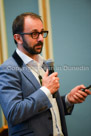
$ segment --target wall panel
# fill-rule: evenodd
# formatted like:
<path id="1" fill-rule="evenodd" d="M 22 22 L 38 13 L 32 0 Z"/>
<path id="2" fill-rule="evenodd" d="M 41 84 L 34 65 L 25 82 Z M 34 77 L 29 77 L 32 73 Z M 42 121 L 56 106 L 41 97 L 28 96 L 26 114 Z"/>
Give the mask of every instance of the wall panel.
<path id="1" fill-rule="evenodd" d="M 87 86 L 91 84 L 91 51 L 91 4 L 91 0 L 50 0 L 50 7 L 52 27 L 53 43 L 53 50 L 55 65 L 55 70 L 57 70 L 59 74 L 60 80 L 60 94 L 62 95 L 67 93 L 75 86 L 81 84 L 85 84 L 83 85 Z M 75 105 L 75 107 L 72 115 L 67 117 L 66 118 L 69 135 L 70 136 L 90 136 L 91 134 L 91 110 L 90 106 L 91 100 L 91 96 L 88 96 L 88 97 L 84 103 Z"/>

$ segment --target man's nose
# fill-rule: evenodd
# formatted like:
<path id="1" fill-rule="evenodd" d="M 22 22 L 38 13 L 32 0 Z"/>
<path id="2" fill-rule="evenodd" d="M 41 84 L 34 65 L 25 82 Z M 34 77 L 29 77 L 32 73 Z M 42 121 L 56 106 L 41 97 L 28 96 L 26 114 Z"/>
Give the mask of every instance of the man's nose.
<path id="1" fill-rule="evenodd" d="M 42 34 L 39 34 L 38 41 L 42 41 L 43 43 L 43 39 L 44 39 Z"/>

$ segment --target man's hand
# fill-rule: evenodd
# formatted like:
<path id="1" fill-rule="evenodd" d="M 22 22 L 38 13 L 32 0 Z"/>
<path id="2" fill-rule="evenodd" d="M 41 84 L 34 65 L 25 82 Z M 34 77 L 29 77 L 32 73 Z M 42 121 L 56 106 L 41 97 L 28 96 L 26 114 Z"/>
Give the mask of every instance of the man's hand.
<path id="1" fill-rule="evenodd" d="M 55 94 L 54 93 L 58 91 L 56 90 L 58 90 L 60 86 L 59 82 L 59 78 L 58 77 L 57 78 L 58 74 L 59 73 L 55 72 L 50 75 L 49 76 L 48 68 L 42 80 L 42 86 L 44 86 L 50 90 L 51 94 Z"/>
<path id="2" fill-rule="evenodd" d="M 84 93 L 81 89 L 87 88 L 83 85 L 78 85 L 80 86 L 77 86 L 71 90 L 69 94 L 67 96 L 68 101 L 73 104 L 80 103 L 82 103 L 84 100 L 85 102 L 85 100 L 88 95 L 91 95 L 91 91 L 87 89 L 86 89 Z"/>

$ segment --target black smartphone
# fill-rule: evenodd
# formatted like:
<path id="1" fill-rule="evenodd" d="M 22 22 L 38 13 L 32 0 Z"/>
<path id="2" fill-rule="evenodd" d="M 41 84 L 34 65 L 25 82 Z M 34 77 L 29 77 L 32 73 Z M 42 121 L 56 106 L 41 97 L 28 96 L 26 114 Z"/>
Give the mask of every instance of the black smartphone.
<path id="1" fill-rule="evenodd" d="M 84 92 L 85 92 L 86 88 L 87 89 L 91 90 L 91 85 L 89 85 L 89 86 L 81 90 Z"/>

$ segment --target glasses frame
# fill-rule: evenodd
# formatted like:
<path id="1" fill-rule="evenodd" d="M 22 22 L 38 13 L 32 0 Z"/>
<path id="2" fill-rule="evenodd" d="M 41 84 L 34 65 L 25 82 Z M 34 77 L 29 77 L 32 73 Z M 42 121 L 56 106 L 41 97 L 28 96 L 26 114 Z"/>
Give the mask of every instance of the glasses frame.
<path id="1" fill-rule="evenodd" d="M 46 37 L 42 37 L 45 38 L 46 38 L 48 34 L 48 31 L 40 31 L 42 32 L 37 32 L 25 33 L 18 33 L 21 35 L 32 35 L 30 36 L 34 39 L 38 39 L 39 35 L 43 33 L 46 33 Z M 38 36 L 35 38 L 33 37 L 33 33 L 38 33 Z"/>

